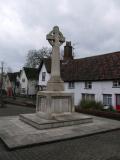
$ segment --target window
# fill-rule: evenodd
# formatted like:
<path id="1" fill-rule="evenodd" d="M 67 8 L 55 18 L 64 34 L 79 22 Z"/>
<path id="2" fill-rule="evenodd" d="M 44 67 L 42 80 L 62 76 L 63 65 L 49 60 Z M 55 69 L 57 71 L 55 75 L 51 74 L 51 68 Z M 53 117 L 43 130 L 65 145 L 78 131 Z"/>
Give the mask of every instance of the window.
<path id="1" fill-rule="evenodd" d="M 120 87 L 120 81 L 113 81 L 113 87 Z"/>
<path id="2" fill-rule="evenodd" d="M 91 89 L 92 87 L 92 82 L 88 81 L 86 82 L 85 83 L 85 89 Z"/>
<path id="3" fill-rule="evenodd" d="M 85 95 L 83 92 L 82 96 L 82 100 L 95 100 L 95 95 L 93 94 L 89 94 L 85 93 Z"/>
<path id="4" fill-rule="evenodd" d="M 21 94 L 22 92 L 24 95 L 25 91 L 25 88 L 22 88 L 21 90 Z"/>
<path id="5" fill-rule="evenodd" d="M 106 106 L 112 106 L 112 95 L 110 94 L 103 94 L 103 104 Z"/>
<path id="6" fill-rule="evenodd" d="M 42 81 L 45 81 L 46 73 L 47 72 L 42 72 Z"/>
<path id="7" fill-rule="evenodd" d="M 25 80 L 26 79 L 22 78 L 22 82 L 25 82 Z"/>
<path id="8" fill-rule="evenodd" d="M 68 87 L 70 89 L 74 89 L 75 87 L 75 86 L 74 82 L 69 82 Z"/>

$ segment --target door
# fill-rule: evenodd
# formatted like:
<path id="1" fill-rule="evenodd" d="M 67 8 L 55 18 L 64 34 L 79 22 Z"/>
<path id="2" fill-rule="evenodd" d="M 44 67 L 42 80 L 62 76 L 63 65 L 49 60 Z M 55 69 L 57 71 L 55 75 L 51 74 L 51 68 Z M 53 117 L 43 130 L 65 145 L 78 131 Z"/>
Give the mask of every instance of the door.
<path id="1" fill-rule="evenodd" d="M 119 110 L 120 110 L 120 94 L 116 94 L 116 109 Z"/>

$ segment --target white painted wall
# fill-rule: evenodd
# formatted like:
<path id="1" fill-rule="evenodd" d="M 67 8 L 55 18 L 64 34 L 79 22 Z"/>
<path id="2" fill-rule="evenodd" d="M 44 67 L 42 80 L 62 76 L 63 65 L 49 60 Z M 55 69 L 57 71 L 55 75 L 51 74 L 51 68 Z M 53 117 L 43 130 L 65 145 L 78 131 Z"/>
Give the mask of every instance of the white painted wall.
<path id="1" fill-rule="evenodd" d="M 4 88 L 2 88 L 6 90 L 7 92 L 10 87 L 13 91 L 14 93 L 15 89 L 15 82 L 11 82 L 8 75 L 7 75 L 5 79 L 3 79 L 3 84 Z"/>
<path id="2" fill-rule="evenodd" d="M 8 88 L 12 88 L 12 85 L 9 79 L 8 75 L 7 74 L 5 81 L 5 90 L 7 91 Z"/>
<path id="3" fill-rule="evenodd" d="M 39 85 L 46 86 L 49 79 L 50 79 L 50 75 L 49 72 L 48 74 L 45 66 L 44 63 L 39 74 Z M 46 72 L 46 74 L 45 81 L 42 81 L 42 72 Z"/>
<path id="4" fill-rule="evenodd" d="M 29 80 L 28 83 L 28 95 L 32 95 L 36 94 L 37 91 L 36 90 L 37 81 L 35 80 Z"/>
<path id="5" fill-rule="evenodd" d="M 34 80 L 28 80 L 27 78 L 24 70 L 22 70 L 19 81 L 20 81 L 20 85 L 21 91 L 23 87 L 24 89 L 25 87 L 25 91 L 24 95 L 35 95 L 36 93 L 36 86 L 38 83 L 38 81 Z M 25 82 L 22 82 L 22 79 L 25 79 Z M 22 92 L 20 93 L 23 94 Z"/>
<path id="6" fill-rule="evenodd" d="M 20 87 L 22 91 L 22 88 L 25 88 L 25 95 L 27 95 L 28 89 L 28 80 L 25 73 L 24 68 L 21 72 L 20 79 Z M 25 82 L 22 82 L 22 79 L 25 79 Z M 24 94 L 22 92 L 19 93 Z"/>
<path id="7" fill-rule="evenodd" d="M 15 93 L 18 94 L 20 94 L 20 86 L 18 86 L 16 85 L 15 89 Z M 19 82 L 20 82 L 20 78 L 17 74 L 16 81 Z"/>
<path id="8" fill-rule="evenodd" d="M 116 105 L 116 96 L 114 95 L 119 94 L 120 94 L 120 88 L 113 88 L 113 82 L 111 81 L 98 81 L 96 82 L 92 82 L 92 89 L 85 89 L 85 85 L 84 82 L 75 82 L 75 87 L 74 89 L 70 89 L 68 88 L 68 84 L 66 81 L 65 85 L 65 89 L 66 91 L 70 91 L 74 93 L 75 105 L 79 104 L 79 103 L 82 98 L 82 93 L 95 94 L 95 99 L 96 101 L 100 101 L 103 102 L 103 94 L 112 94 L 112 106 L 115 107 Z"/>
<path id="9" fill-rule="evenodd" d="M 111 81 L 95 81 L 97 82 L 92 82 L 92 89 L 85 89 L 85 83 L 83 82 L 75 82 L 75 88 L 73 89 L 69 89 L 68 86 L 69 83 L 67 82 L 64 83 L 65 91 L 72 92 L 74 93 L 74 104 L 77 105 L 78 105 L 80 101 L 82 98 L 82 93 L 93 94 L 95 94 L 95 100 L 98 101 L 104 102 L 103 101 L 103 94 L 112 94 L 112 106 L 115 107 L 116 105 L 116 99 L 115 95 L 118 94 L 120 94 L 120 88 L 113 88 L 113 82 Z M 47 85 L 47 82 L 50 78 L 50 74 L 48 74 L 46 70 L 45 65 L 43 65 L 41 71 L 39 75 L 39 85 Z M 46 72 L 46 77 L 45 81 L 42 81 L 42 72 Z"/>

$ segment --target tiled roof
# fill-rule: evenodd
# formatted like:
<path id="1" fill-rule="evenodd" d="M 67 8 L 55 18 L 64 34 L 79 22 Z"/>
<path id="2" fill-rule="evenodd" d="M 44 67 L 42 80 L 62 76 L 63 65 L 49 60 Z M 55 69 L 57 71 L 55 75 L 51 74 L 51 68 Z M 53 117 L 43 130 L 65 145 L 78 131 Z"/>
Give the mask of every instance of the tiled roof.
<path id="1" fill-rule="evenodd" d="M 38 69 L 34 68 L 30 68 L 24 67 L 24 70 L 26 75 L 29 80 L 38 80 L 39 74 Z"/>
<path id="2" fill-rule="evenodd" d="M 120 79 L 120 52 L 112 52 L 114 53 L 110 53 L 102 55 L 94 56 L 85 58 L 77 59 L 66 61 L 61 61 L 61 76 L 64 81 L 92 81 L 107 80 L 111 80 Z M 48 73 L 50 73 L 51 65 L 51 61 L 49 60 L 44 60 L 44 62 L 43 62 L 45 65 Z"/>

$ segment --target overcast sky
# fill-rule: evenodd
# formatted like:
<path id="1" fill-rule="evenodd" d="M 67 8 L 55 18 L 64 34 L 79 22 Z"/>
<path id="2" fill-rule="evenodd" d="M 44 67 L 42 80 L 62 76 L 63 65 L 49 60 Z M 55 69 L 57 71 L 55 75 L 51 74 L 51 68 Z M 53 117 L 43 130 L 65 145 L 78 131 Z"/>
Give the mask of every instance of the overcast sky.
<path id="1" fill-rule="evenodd" d="M 76 57 L 83 57 L 101 54 L 116 51 L 120 51 L 120 0 L 0 0 L 0 61 L 4 61 L 6 65 L 10 67 L 15 71 L 19 70 L 23 67 L 28 50 L 33 49 L 39 49 L 43 46 L 50 46 L 46 40 L 46 34 L 52 30 L 53 26 L 58 25 L 67 40 L 72 42 L 74 45 L 74 50 Z"/>

